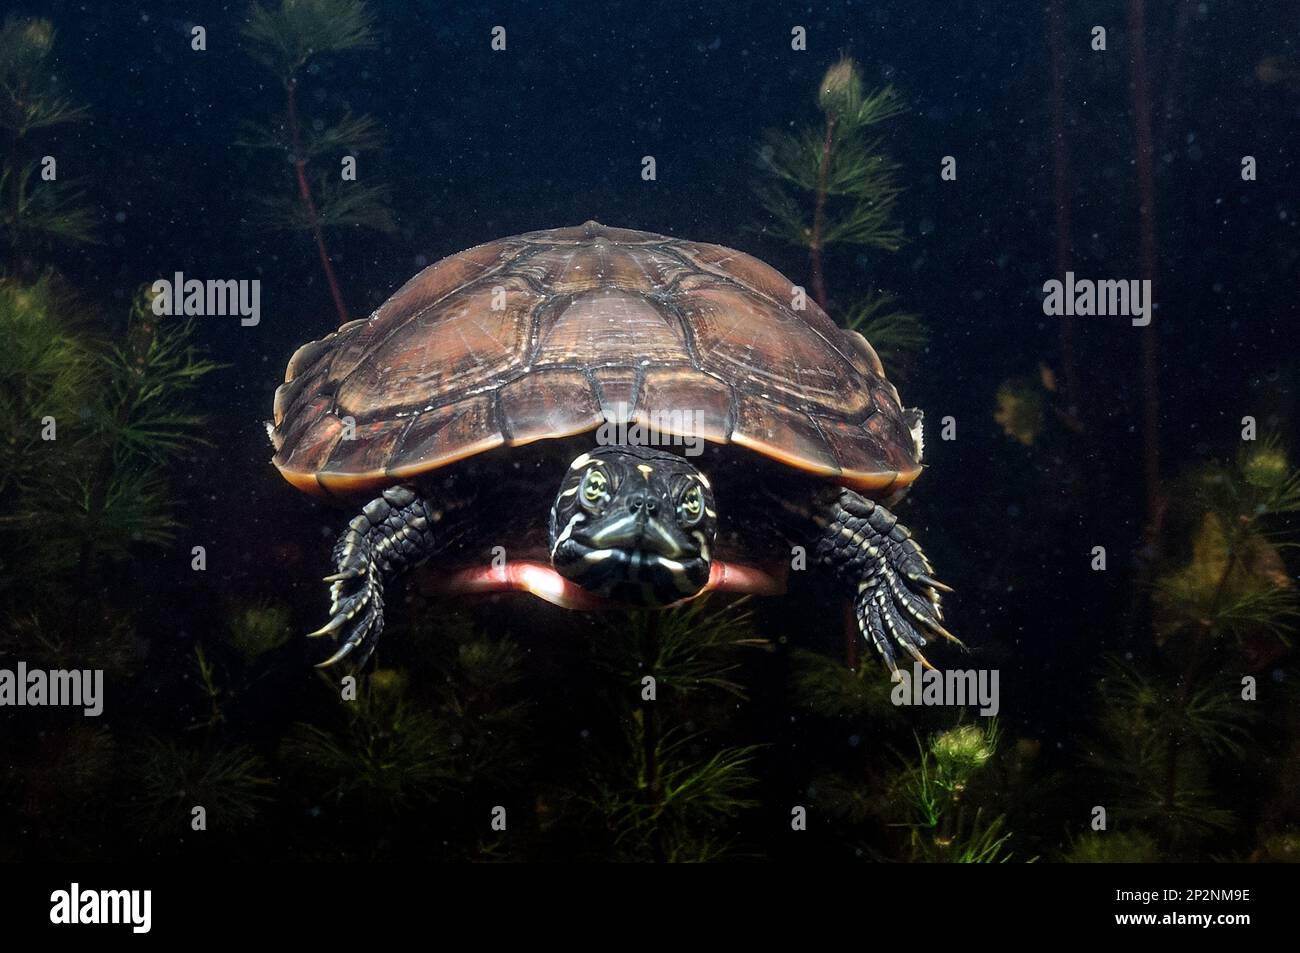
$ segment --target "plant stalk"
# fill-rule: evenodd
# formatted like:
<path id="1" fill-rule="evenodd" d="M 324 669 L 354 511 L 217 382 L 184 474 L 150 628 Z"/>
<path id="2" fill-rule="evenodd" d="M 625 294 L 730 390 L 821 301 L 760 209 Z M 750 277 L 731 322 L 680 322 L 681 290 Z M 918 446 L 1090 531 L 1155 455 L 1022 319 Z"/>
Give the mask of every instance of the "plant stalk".
<path id="1" fill-rule="evenodd" d="M 1129 0 L 1128 9 L 1129 34 L 1131 38 L 1130 89 L 1134 121 L 1137 183 L 1139 203 L 1139 270 L 1141 279 L 1150 282 L 1149 308 L 1154 309 L 1156 258 L 1156 219 L 1153 156 L 1154 151 L 1145 48 L 1145 0 Z M 1142 401 L 1143 472 L 1145 487 L 1147 519 L 1144 536 L 1148 553 L 1158 552 L 1163 514 L 1163 493 L 1160 478 L 1160 456 L 1158 362 L 1156 328 L 1153 309 L 1140 333 Z"/>
<path id="2" fill-rule="evenodd" d="M 1048 42 L 1051 60 L 1052 135 L 1056 224 L 1056 275 L 1063 282 L 1072 260 L 1071 175 L 1066 133 L 1065 94 L 1065 59 L 1060 0 L 1050 0 L 1048 7 Z M 1078 381 L 1074 339 L 1074 321 L 1070 315 L 1063 313 L 1059 318 L 1060 354 L 1062 377 L 1062 406 L 1066 425 L 1077 431 L 1082 429 L 1078 404 L 1081 392 Z"/>
<path id="3" fill-rule="evenodd" d="M 647 802 L 650 806 L 653 819 L 652 838 L 653 861 L 657 863 L 665 862 L 666 858 L 659 823 L 659 813 L 662 803 L 662 784 L 659 761 L 659 726 L 655 709 L 658 701 L 643 698 L 642 707 L 643 751 Z M 658 613 L 652 610 L 646 614 L 643 648 L 643 671 L 653 676 L 659 660 L 659 629 L 660 621 Z M 656 699 L 658 694 L 658 685 L 656 684 Z"/>
<path id="4" fill-rule="evenodd" d="M 814 299 L 824 310 L 827 306 L 828 300 L 823 271 L 822 258 L 822 236 L 825 226 L 825 207 L 827 195 L 826 185 L 833 142 L 835 120 L 833 115 L 828 114 L 821 158 L 818 171 L 818 179 L 812 229 L 809 238 L 809 250 L 812 291 Z"/>
<path id="5" fill-rule="evenodd" d="M 287 101 L 287 111 L 293 151 L 292 159 L 300 197 L 307 215 L 333 302 L 337 312 L 340 326 L 348 322 L 349 316 L 336 278 L 306 174 L 301 142 L 301 133 L 296 102 L 297 79 L 292 73 L 286 81 Z"/>

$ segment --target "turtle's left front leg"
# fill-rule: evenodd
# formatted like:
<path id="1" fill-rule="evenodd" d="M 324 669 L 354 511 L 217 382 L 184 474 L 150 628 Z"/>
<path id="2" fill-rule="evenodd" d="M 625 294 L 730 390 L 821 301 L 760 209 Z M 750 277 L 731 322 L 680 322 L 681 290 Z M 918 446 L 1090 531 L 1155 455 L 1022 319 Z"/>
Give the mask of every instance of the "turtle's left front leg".
<path id="1" fill-rule="evenodd" d="M 823 526 L 815 550 L 818 561 L 831 569 L 838 580 L 853 592 L 855 612 L 861 632 L 881 655 L 891 671 L 896 669 L 897 647 L 925 665 L 930 665 L 919 651 L 928 643 L 927 631 L 957 641 L 942 625 L 941 593 L 952 590 L 933 578 L 930 563 L 909 532 L 887 508 L 850 490 L 842 490 L 818 524 Z"/>
<path id="2" fill-rule="evenodd" d="M 384 627 L 384 587 L 400 574 L 429 558 L 445 540 L 435 538 L 434 526 L 443 516 L 412 488 L 399 485 L 387 489 L 365 506 L 339 538 L 333 550 L 334 573 L 324 579 L 330 584 L 331 620 L 311 636 L 335 635 L 340 641 L 339 649 L 319 667 L 329 666 L 351 655 L 360 667 L 368 660 Z"/>

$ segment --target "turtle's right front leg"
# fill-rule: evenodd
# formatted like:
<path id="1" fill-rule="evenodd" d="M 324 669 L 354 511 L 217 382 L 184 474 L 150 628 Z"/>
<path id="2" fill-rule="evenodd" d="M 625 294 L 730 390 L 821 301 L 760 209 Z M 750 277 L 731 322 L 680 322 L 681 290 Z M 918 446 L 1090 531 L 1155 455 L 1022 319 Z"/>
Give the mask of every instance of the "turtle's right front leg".
<path id="1" fill-rule="evenodd" d="M 356 662 L 361 667 L 369 658 L 384 627 L 384 585 L 427 559 L 435 552 L 434 526 L 442 516 L 409 486 L 393 486 L 366 505 L 336 542 L 333 551 L 334 573 L 323 580 L 330 583 L 331 620 L 310 636 L 336 635 L 341 643 L 339 649 L 318 667 L 329 666 L 356 652 Z"/>
<path id="2" fill-rule="evenodd" d="M 920 650 L 927 644 L 927 631 L 957 642 L 942 624 L 941 594 L 953 590 L 933 578 L 931 564 L 910 533 L 886 507 L 851 490 L 843 489 L 819 521 L 822 527 L 817 544 L 818 560 L 829 568 L 853 596 L 858 625 L 864 637 L 876 648 L 891 671 L 896 670 L 897 649 L 902 649 L 923 665 L 930 667 Z"/>

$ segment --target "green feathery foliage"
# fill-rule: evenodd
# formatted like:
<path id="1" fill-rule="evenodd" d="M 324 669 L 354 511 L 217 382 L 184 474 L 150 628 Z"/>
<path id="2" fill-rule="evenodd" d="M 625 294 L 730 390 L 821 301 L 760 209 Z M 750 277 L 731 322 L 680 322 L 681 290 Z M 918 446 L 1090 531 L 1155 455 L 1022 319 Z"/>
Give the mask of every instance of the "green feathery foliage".
<path id="1" fill-rule="evenodd" d="M 142 835 L 163 843 L 174 843 L 191 829 L 194 807 L 203 807 L 208 830 L 228 830 L 252 822 L 270 799 L 269 790 L 271 784 L 262 761 L 251 749 L 243 746 L 205 750 L 183 746 L 171 740 L 148 737 L 128 761 L 131 765 L 128 818 Z"/>
<path id="2" fill-rule="evenodd" d="M 56 32 L 48 19 L 18 17 L 10 15 L 0 29 L 0 126 L 16 138 L 22 138 L 30 132 L 85 119 L 86 111 L 61 93 L 49 60 L 54 46 Z"/>
<path id="3" fill-rule="evenodd" d="M 901 379 L 928 339 L 918 315 L 899 308 L 896 296 L 878 290 L 861 296 L 841 310 L 833 304 L 824 272 L 824 251 L 834 245 L 853 245 L 889 252 L 899 250 L 905 238 L 894 217 L 901 189 L 898 165 L 889 159 L 877 128 L 906 110 L 901 98 L 891 86 L 865 93 L 858 64 L 845 56 L 827 71 L 819 88 L 818 105 L 822 113 L 822 123 L 790 131 L 769 131 L 758 153 L 758 166 L 766 177 L 755 185 L 755 195 L 768 217 L 761 230 L 808 251 L 812 296 L 844 325 L 863 334 L 877 350 L 890 374 Z"/>
<path id="4" fill-rule="evenodd" d="M 1212 465 L 1201 468 L 1182 483 L 1191 511 L 1179 515 L 1183 524 L 1192 525 L 1190 559 L 1157 578 L 1155 598 L 1157 634 L 1161 641 L 1226 637 L 1239 645 L 1252 637 L 1266 636 L 1288 643 L 1300 610 L 1300 593 L 1283 561 L 1283 553 L 1297 545 L 1289 538 L 1294 532 L 1292 516 L 1300 511 L 1300 470 L 1292 468 L 1280 443 L 1274 437 L 1244 448 L 1232 466 Z"/>
<path id="5" fill-rule="evenodd" d="M 281 749 L 286 762 L 338 811 L 347 816 L 391 818 L 451 794 L 491 788 L 498 797 L 511 788 L 528 760 L 525 744 L 527 705 L 516 699 L 522 664 L 521 653 L 512 641 L 486 639 L 471 630 L 438 644 L 441 653 L 431 680 L 436 689 L 431 700 L 413 699 L 408 675 L 390 668 L 359 676 L 355 698 L 341 696 L 338 686 L 325 680 L 338 704 L 338 716 L 328 725 L 296 724 Z M 491 845 L 475 843 L 476 852 Z"/>
<path id="6" fill-rule="evenodd" d="M 97 597 L 96 582 L 100 564 L 129 559 L 142 546 L 167 544 L 175 525 L 167 478 L 168 469 L 198 443 L 201 419 L 189 410 L 190 392 L 216 366 L 195 352 L 190 324 L 154 316 L 143 293 L 136 301 L 119 336 L 98 338 L 69 316 L 84 310 L 47 275 L 30 283 L 0 280 L 0 330 L 7 344 L 0 351 L 0 445 L 4 465 L 0 480 L 0 590 L 10 594 L 5 629 L 29 651 L 75 658 L 77 651 L 115 666 L 130 633 L 117 631 L 130 611 L 96 627 L 90 639 L 83 616 Z M 49 597 L 70 591 L 79 594 L 73 601 Z"/>
<path id="7" fill-rule="evenodd" d="M 299 152 L 306 161 L 344 153 L 358 153 L 382 148 L 384 141 L 383 130 L 371 116 L 354 117 L 347 112 L 337 123 L 318 129 L 309 127 L 302 130 Z M 235 144 L 245 148 L 275 150 L 288 154 L 293 153 L 294 147 L 289 134 L 288 117 L 278 116 L 270 126 L 252 121 L 241 122 L 242 134 Z"/>
<path id="8" fill-rule="evenodd" d="M 602 695 L 623 729 L 615 741 L 590 753 L 584 772 L 589 781 L 570 795 L 589 829 L 610 832 L 606 849 L 623 860 L 694 862 L 735 856 L 738 850 L 729 822 L 754 804 L 745 793 L 754 785 L 753 763 L 757 748 L 743 745 L 718 745 L 712 738 L 723 729 L 738 700 L 745 697 L 743 684 L 736 678 L 744 650 L 767 647 L 768 641 L 754 636 L 752 613 L 746 598 L 721 605 L 699 598 L 672 610 L 645 610 L 611 618 L 602 636 L 593 642 L 593 662 L 603 681 Z M 714 726 L 708 733 L 695 727 L 699 723 Z"/>
<path id="9" fill-rule="evenodd" d="M 221 366 L 200 356 L 193 344 L 194 331 L 192 321 L 154 316 L 151 291 L 137 296 L 123 342 L 109 342 L 101 358 L 104 372 L 103 399 L 95 411 L 101 438 L 112 445 L 118 463 L 165 464 L 205 442 L 198 434 L 203 418 L 189 411 L 188 398 L 201 379 Z"/>
<path id="10" fill-rule="evenodd" d="M 897 165 L 887 158 L 882 139 L 874 134 L 876 127 L 906 110 L 892 86 L 865 94 L 857 64 L 847 57 L 827 71 L 818 100 L 825 119 L 820 128 L 807 128 L 794 132 L 771 131 L 759 153 L 759 165 L 772 179 L 757 186 L 758 199 L 773 221 L 769 229 L 787 242 L 812 249 L 845 242 L 894 252 L 902 245 L 903 234 L 892 218 L 901 191 Z"/>
<path id="11" fill-rule="evenodd" d="M 64 318 L 69 311 L 67 297 L 59 292 L 54 278 L 48 274 L 29 284 L 0 279 L 0 335 L 6 343 L 0 349 L 0 418 L 4 431 L 0 446 L 0 499 L 18 505 L 12 497 L 19 487 L 32 485 L 42 471 L 50 468 L 50 454 L 64 455 L 69 445 L 42 439 L 42 420 L 52 417 L 55 422 L 74 420 L 95 385 L 95 357 L 91 347 Z"/>
<path id="12" fill-rule="evenodd" d="M 840 717 L 883 720 L 896 716 L 897 712 L 890 699 L 892 684 L 887 678 L 863 677 L 865 669 L 872 676 L 877 673 L 868 667 L 855 671 L 845 666 L 842 661 L 811 650 L 797 649 L 791 651 L 794 698 L 802 708 L 828 718 Z"/>
<path id="13" fill-rule="evenodd" d="M 170 464 L 204 442 L 198 431 L 203 419 L 189 410 L 189 394 L 201 379 L 219 366 L 199 356 L 192 343 L 192 323 L 153 316 L 148 293 L 141 293 L 132 307 L 124 337 L 95 346 L 95 387 L 80 408 L 77 418 L 64 422 L 65 436 L 82 462 L 71 470 L 48 474 L 38 498 L 45 511 L 45 524 L 80 544 L 72 547 L 93 558 L 126 559 L 136 543 L 160 545 L 170 541 L 175 524 L 167 492 L 166 471 Z"/>
<path id="14" fill-rule="evenodd" d="M 862 297 L 845 311 L 843 325 L 863 335 L 876 351 L 891 378 L 906 380 L 908 371 L 918 354 L 924 350 L 929 340 L 929 333 L 918 314 L 900 309 L 897 296 L 889 293 L 875 292 Z"/>
<path id="15" fill-rule="evenodd" d="M 704 734 L 676 726 L 652 743 L 646 736 L 646 720 L 638 711 L 626 721 L 623 747 L 607 753 L 605 762 L 593 764 L 589 789 L 579 798 L 614 834 L 611 847 L 616 857 L 629 861 L 702 862 L 724 859 L 734 854 L 733 837 L 723 833 L 732 819 L 756 803 L 744 795 L 754 784 L 753 761 L 757 747 L 732 745 L 707 754 L 703 751 Z"/>
<path id="16" fill-rule="evenodd" d="M 1107 673 L 1101 681 L 1101 738 L 1090 753 L 1089 760 L 1108 782 L 1114 794 L 1110 802 L 1115 824 L 1161 831 L 1171 844 L 1233 826 L 1232 813 L 1217 806 L 1206 776 L 1208 756 L 1243 757 L 1251 711 L 1240 699 L 1240 686 L 1225 678 L 1217 685 L 1200 683 L 1189 691 L 1113 657 L 1107 659 Z"/>
<path id="17" fill-rule="evenodd" d="M 236 608 L 230 615 L 230 642 L 246 664 L 250 664 L 258 658 L 288 642 L 293 633 L 288 606 L 266 601 L 259 601 Z"/>
<path id="18" fill-rule="evenodd" d="M 1241 763 L 1256 755 L 1259 747 L 1250 729 L 1257 704 L 1243 689 L 1242 672 L 1250 670 L 1250 659 L 1289 644 L 1300 612 L 1300 595 L 1282 557 L 1294 545 L 1294 514 L 1300 511 L 1300 477 L 1276 438 L 1246 445 L 1232 465 L 1211 464 L 1179 480 L 1168 524 L 1172 536 L 1171 557 L 1156 578 L 1152 602 L 1156 654 L 1141 666 L 1112 659 L 1098 688 L 1101 710 L 1098 741 L 1089 760 L 1110 786 L 1115 812 L 1129 826 L 1139 822 L 1156 835 L 1162 848 L 1196 857 L 1205 840 L 1240 823 L 1231 811 L 1218 806 L 1224 800 L 1214 781 L 1216 765 Z"/>
<path id="19" fill-rule="evenodd" d="M 1081 835 L 1071 843 L 1065 853 L 1063 860 L 1070 863 L 1159 863 L 1162 859 L 1157 845 L 1152 837 L 1140 832 L 1107 831 Z"/>
<path id="20" fill-rule="evenodd" d="M 270 150 L 288 157 L 295 181 L 283 180 L 282 188 L 258 194 L 254 224 L 272 230 L 312 232 L 323 245 L 322 230 L 353 227 L 388 233 L 397 229 L 389 203 L 391 191 L 380 183 L 341 179 L 339 158 L 381 148 L 384 136 L 376 119 L 346 112 L 334 123 L 305 122 L 299 114 L 297 90 L 304 67 L 317 56 L 374 47 L 373 19 L 362 0 L 280 0 L 278 6 L 253 5 L 243 31 L 246 52 L 280 77 L 286 92 L 286 110 L 268 123 L 244 122 L 239 144 L 254 150 Z M 327 268 L 327 280 L 334 282 L 332 271 Z"/>
<path id="21" fill-rule="evenodd" d="M 249 54 L 286 80 L 302 67 L 315 55 L 374 47 L 373 18 L 361 0 L 281 0 L 277 7 L 254 4 L 250 9 L 243 31 Z"/>
<path id="22" fill-rule="evenodd" d="M 50 61 L 56 34 L 49 20 L 9 16 L 0 29 L 0 129 L 4 137 L 3 159 L 0 163 L 0 232 L 23 271 L 33 271 L 31 251 L 49 242 L 82 243 L 94 241 L 95 217 L 76 183 L 46 177 L 47 164 L 42 157 L 49 151 L 40 133 L 85 119 L 85 108 L 75 105 L 60 89 Z"/>
<path id="23" fill-rule="evenodd" d="M 97 223 L 96 215 L 85 202 L 85 194 L 75 181 L 38 181 L 39 162 L 33 161 L 18 167 L 6 161 L 0 168 L 0 196 L 7 196 L 3 223 L 10 244 L 16 246 L 24 242 L 37 244 L 46 239 L 71 243 L 92 244 L 98 242 L 94 230 Z"/>
<path id="24" fill-rule="evenodd" d="M 398 671 L 381 669 L 359 679 L 356 700 L 340 700 L 340 718 L 329 728 L 311 724 L 296 724 L 282 746 L 282 757 L 326 799 L 340 803 L 351 801 L 367 813 L 381 812 L 389 817 L 415 804 L 427 803 L 446 791 L 455 777 L 453 742 L 450 734 L 433 713 L 407 699 L 407 679 Z M 330 688 L 337 699 L 338 688 Z"/>
<path id="25" fill-rule="evenodd" d="M 313 220 L 322 227 L 360 227 L 382 232 L 392 232 L 396 227 L 388 202 L 392 191 L 386 186 L 333 181 L 327 174 L 317 176 L 314 192 L 314 212 L 308 212 L 297 198 L 287 193 L 259 196 L 258 209 L 249 217 L 253 226 L 265 230 L 299 232 L 313 229 Z"/>
<path id="26" fill-rule="evenodd" d="M 910 829 L 909 849 L 911 861 L 962 863 L 1005 863 L 1012 859 L 1008 846 L 1012 836 L 1006 829 L 1006 815 L 988 817 L 983 806 L 969 806 L 967 793 L 975 778 L 994 756 L 999 741 L 999 730 L 996 721 L 983 728 L 965 724 L 932 736 L 928 744 L 917 741 L 919 756 L 917 763 L 902 774 L 895 785 L 910 816 L 902 823 Z"/>
<path id="27" fill-rule="evenodd" d="M 643 610 L 631 613 L 631 619 L 610 620 L 605 631 L 606 635 L 593 641 L 593 663 L 630 688 L 639 690 L 642 677 L 648 672 L 654 675 L 658 687 L 686 697 L 700 691 L 719 691 L 744 699 L 744 688 L 732 676 L 741 665 L 735 649 L 742 647 L 764 648 L 769 641 L 753 636 L 753 614 L 747 597 L 725 604 L 713 604 L 707 599 L 695 599 L 671 611 Z M 629 632 L 640 640 L 629 643 Z M 643 649 L 654 654 L 648 658 L 642 654 Z"/>

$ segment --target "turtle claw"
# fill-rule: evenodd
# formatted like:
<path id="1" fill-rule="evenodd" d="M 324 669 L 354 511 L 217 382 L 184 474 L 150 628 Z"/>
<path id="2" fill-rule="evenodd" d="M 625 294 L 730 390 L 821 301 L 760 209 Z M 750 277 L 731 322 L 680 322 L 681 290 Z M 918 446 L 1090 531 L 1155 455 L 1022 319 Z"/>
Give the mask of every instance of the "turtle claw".
<path id="1" fill-rule="evenodd" d="M 329 658 L 316 667 L 323 668 L 332 666 L 360 649 L 360 653 L 355 657 L 358 665 L 365 665 L 384 627 L 382 576 L 375 572 L 350 572 L 345 570 L 337 574 L 331 586 L 331 619 L 307 637 L 337 636 L 341 643 L 337 651 Z"/>
<path id="2" fill-rule="evenodd" d="M 961 647 L 966 648 L 965 644 L 938 622 L 930 618 L 922 617 L 919 621 L 935 633 Z"/>
<path id="3" fill-rule="evenodd" d="M 345 617 L 337 615 L 330 619 L 326 624 L 314 631 L 307 633 L 307 638 L 315 638 L 329 635 L 341 628 L 347 621 Z"/>
<path id="4" fill-rule="evenodd" d="M 909 580 L 913 582 L 930 588 L 942 593 L 948 594 L 952 594 L 955 590 L 951 587 L 939 581 L 924 573 L 915 573 L 908 576 Z"/>
<path id="5" fill-rule="evenodd" d="M 356 647 L 355 643 L 347 642 L 327 660 L 316 664 L 316 668 L 320 669 L 329 668 L 349 655 Z"/>
<path id="6" fill-rule="evenodd" d="M 340 571 L 322 578 L 322 581 L 329 583 L 345 581 L 363 576 L 365 572 L 365 567 L 355 567 Z"/>

